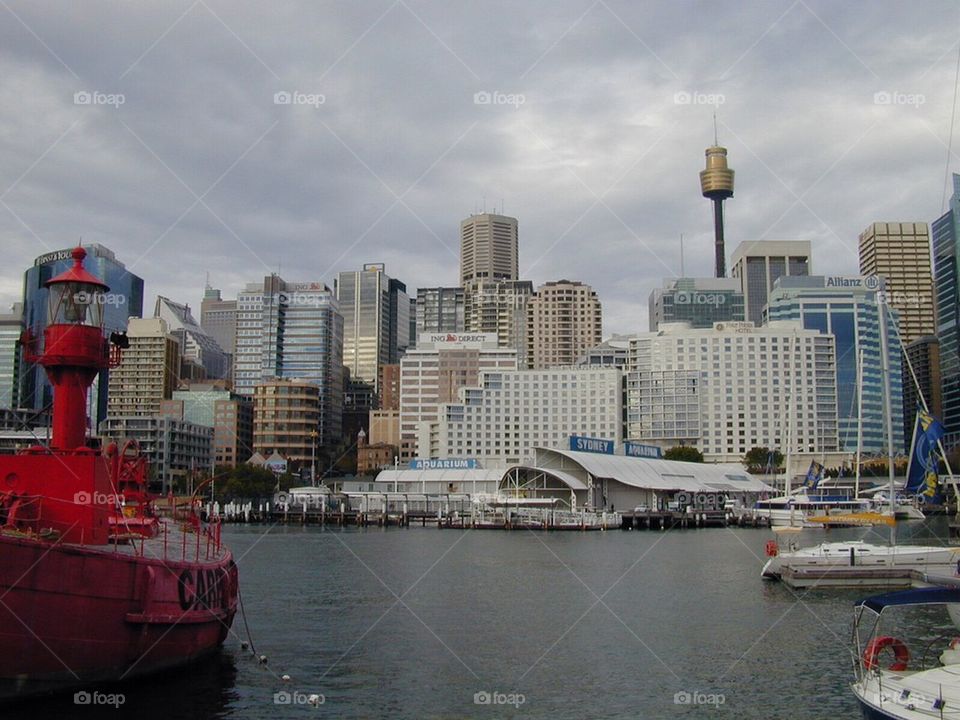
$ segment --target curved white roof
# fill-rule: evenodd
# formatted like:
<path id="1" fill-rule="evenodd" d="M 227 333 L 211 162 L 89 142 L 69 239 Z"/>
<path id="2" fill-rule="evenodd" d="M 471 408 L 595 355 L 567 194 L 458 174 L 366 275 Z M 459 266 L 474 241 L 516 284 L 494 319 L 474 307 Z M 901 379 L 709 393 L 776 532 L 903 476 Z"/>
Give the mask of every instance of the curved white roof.
<path id="1" fill-rule="evenodd" d="M 588 490 L 587 486 L 582 480 L 567 472 L 554 468 L 519 466 L 528 471 L 540 472 L 548 474 L 560 480 L 573 490 Z M 514 466 L 502 473 L 503 480 L 507 480 L 511 471 L 518 466 Z"/>
<path id="2" fill-rule="evenodd" d="M 664 460 L 580 452 L 558 449 L 536 448 L 536 466 L 562 478 L 557 471 L 564 470 L 590 474 L 596 478 L 607 478 L 635 487 L 653 490 L 703 492 L 772 492 L 773 488 L 748 473 L 740 465 L 725 465 Z"/>

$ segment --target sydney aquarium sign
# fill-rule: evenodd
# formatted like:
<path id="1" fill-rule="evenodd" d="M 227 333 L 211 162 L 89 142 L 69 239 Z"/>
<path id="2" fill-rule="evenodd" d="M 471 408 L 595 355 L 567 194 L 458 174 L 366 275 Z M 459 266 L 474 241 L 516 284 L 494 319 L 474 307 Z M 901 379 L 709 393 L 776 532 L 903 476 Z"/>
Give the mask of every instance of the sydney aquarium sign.
<path id="1" fill-rule="evenodd" d="M 449 458 L 445 459 L 414 459 L 410 461 L 409 468 L 416 470 L 428 470 L 432 469 L 449 470 L 478 469 L 478 463 L 476 459 L 472 458 L 465 459 Z"/>
<path id="2" fill-rule="evenodd" d="M 578 452 L 585 452 L 611 455 L 615 454 L 616 444 L 614 440 L 581 436 L 569 436 L 570 450 Z M 647 458 L 654 459 L 663 457 L 660 447 L 632 442 L 623 442 L 623 455 L 630 457 Z"/>

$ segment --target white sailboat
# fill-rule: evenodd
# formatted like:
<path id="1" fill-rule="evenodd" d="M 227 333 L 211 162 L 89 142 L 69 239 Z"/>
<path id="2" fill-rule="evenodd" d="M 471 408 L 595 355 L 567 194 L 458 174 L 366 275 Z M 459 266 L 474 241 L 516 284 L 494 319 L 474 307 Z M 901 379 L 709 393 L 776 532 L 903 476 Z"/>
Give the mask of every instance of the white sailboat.
<path id="1" fill-rule="evenodd" d="M 943 546 L 896 546 L 894 513 L 887 504 L 891 537 L 889 545 L 873 544 L 860 541 L 822 543 L 815 546 L 803 548 L 790 547 L 783 553 L 777 545 L 768 545 L 769 558 L 760 573 L 764 579 L 780 579 L 784 567 L 799 571 L 825 570 L 823 585 L 831 584 L 826 573 L 832 568 L 873 568 L 884 567 L 953 576 L 960 573 L 960 550 Z M 890 397 L 888 338 L 886 319 L 884 315 L 880 324 L 885 426 L 888 446 L 889 497 L 896 498 L 894 479 L 892 416 Z M 848 586 L 871 584 L 873 579 L 868 571 L 859 580 L 854 573 L 845 573 L 842 584 Z M 857 471 L 857 487 L 859 487 L 859 461 Z"/>

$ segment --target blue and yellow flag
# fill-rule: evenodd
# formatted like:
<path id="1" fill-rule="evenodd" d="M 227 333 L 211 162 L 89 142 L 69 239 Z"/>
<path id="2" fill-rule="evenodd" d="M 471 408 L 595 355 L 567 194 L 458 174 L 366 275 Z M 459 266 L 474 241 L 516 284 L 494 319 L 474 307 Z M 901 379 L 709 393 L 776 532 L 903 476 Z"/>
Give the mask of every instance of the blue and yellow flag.
<path id="1" fill-rule="evenodd" d="M 812 461 L 803 484 L 803 487 L 813 490 L 815 489 L 823 477 L 824 471 L 823 465 L 815 461 Z"/>
<path id="2" fill-rule="evenodd" d="M 914 449 L 909 461 L 907 480 L 904 491 L 931 498 L 937 495 L 939 459 L 938 444 L 945 434 L 945 428 L 936 418 L 921 408 L 917 409 L 917 420 L 913 445 Z"/>

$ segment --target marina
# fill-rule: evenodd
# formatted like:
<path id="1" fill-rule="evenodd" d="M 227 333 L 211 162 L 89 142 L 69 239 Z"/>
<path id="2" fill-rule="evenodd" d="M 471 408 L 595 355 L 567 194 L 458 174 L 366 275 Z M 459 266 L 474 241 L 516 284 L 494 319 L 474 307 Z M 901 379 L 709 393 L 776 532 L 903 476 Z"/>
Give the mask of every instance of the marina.
<path id="1" fill-rule="evenodd" d="M 532 718 L 737 717 L 746 720 L 781 718 L 771 707 L 788 707 L 792 720 L 857 717 L 848 647 L 853 605 L 861 591 L 813 589 L 802 596 L 758 577 L 769 530 L 709 528 L 682 532 L 442 532 L 413 525 L 408 529 L 236 524 L 223 527 L 224 538 L 237 555 L 245 607 L 257 652 L 270 658 L 265 667 L 238 647 L 247 634 L 237 627 L 225 644 L 223 662 L 118 689 L 128 695 L 124 710 L 149 720 L 173 717 L 371 718 L 388 716 L 404 720 L 433 716 L 479 719 L 514 714 Z M 43 700 L 29 709 L 36 720 L 72 718 L 71 697 Z M 523 706 L 497 709 L 473 704 L 475 692 L 523 693 Z M 274 694 L 283 691 L 325 695 L 320 707 L 275 705 Z M 680 708 L 674 698 L 695 692 L 725 696 L 720 707 Z M 831 532 L 830 537 L 868 532 L 849 528 Z M 827 536 L 823 531 L 809 530 L 813 541 Z M 573 686 L 589 688 L 590 692 L 570 692 Z"/>

